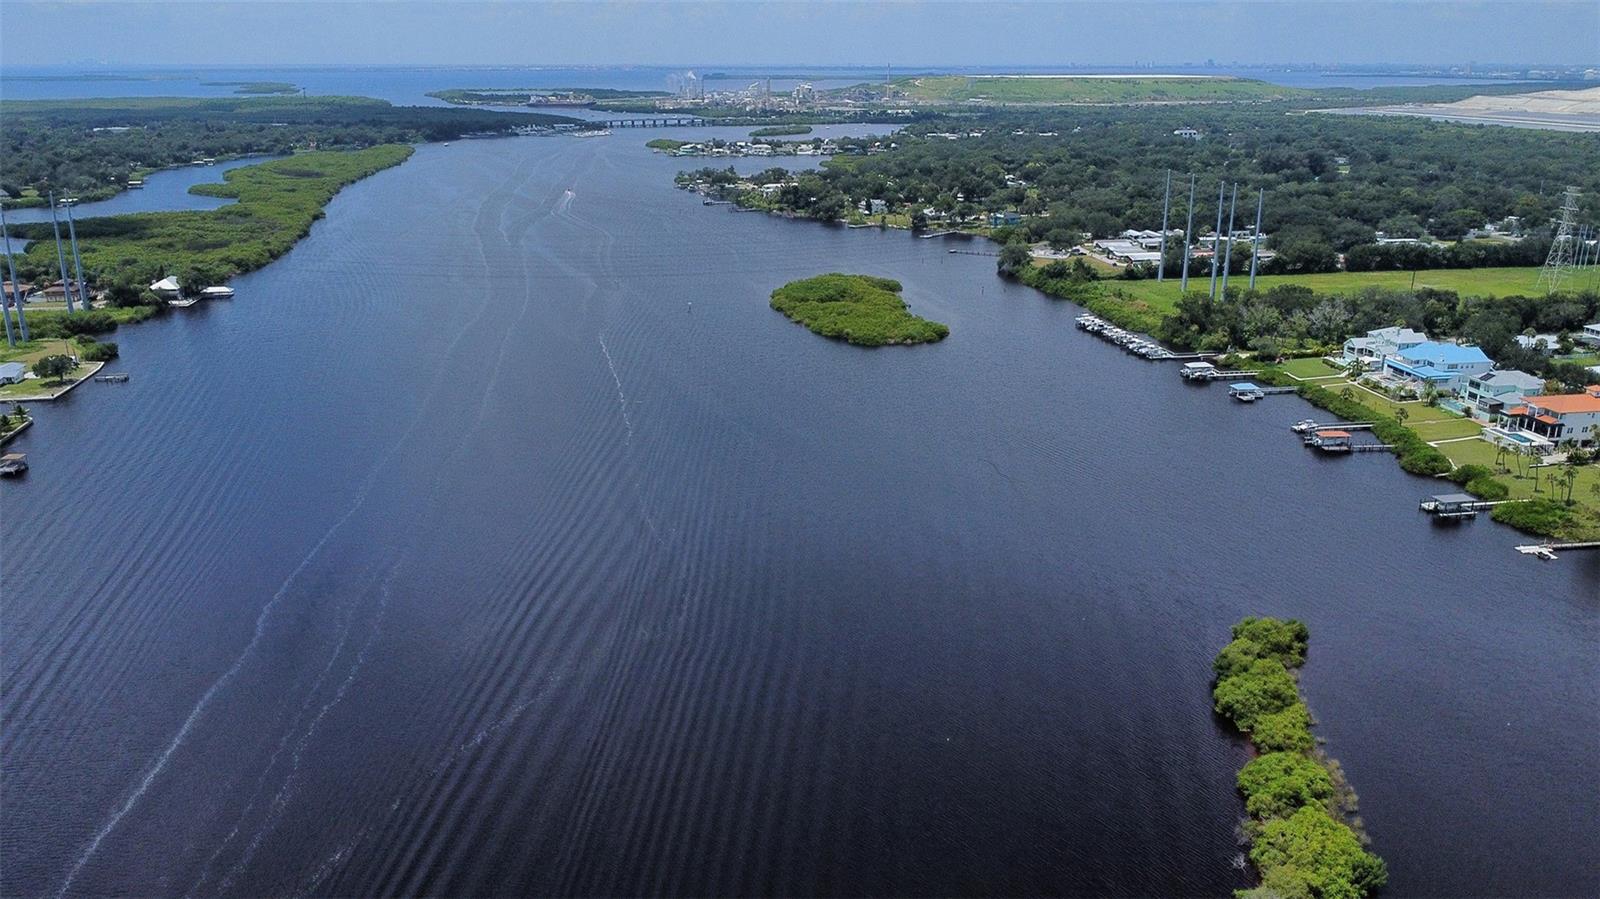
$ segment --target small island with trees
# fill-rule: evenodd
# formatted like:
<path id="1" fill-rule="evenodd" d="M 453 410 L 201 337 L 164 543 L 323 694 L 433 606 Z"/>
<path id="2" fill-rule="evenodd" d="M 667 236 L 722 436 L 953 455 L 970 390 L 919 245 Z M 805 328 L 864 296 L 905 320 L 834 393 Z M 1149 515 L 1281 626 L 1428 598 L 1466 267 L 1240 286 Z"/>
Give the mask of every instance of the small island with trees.
<path id="1" fill-rule="evenodd" d="M 820 335 L 860 346 L 906 345 L 941 341 L 949 334 L 948 326 L 912 315 L 901 297 L 902 284 L 892 279 L 856 274 L 829 273 L 791 282 L 775 290 L 771 296 L 771 307 Z"/>
<path id="2" fill-rule="evenodd" d="M 1214 659 L 1214 709 L 1248 737 L 1257 754 L 1237 775 L 1237 785 L 1245 800 L 1246 819 L 1241 830 L 1250 843 L 1249 859 L 1261 876 L 1261 886 L 1236 894 L 1242 899 L 1305 897 L 1361 899 L 1387 883 L 1387 869 L 1382 859 L 1368 851 L 1356 809 L 1356 798 L 1337 762 L 1323 754 L 1310 730 L 1314 720 L 1300 696 L 1295 672 L 1304 664 L 1310 632 L 1301 621 L 1248 616 L 1232 627 L 1232 639 Z"/>

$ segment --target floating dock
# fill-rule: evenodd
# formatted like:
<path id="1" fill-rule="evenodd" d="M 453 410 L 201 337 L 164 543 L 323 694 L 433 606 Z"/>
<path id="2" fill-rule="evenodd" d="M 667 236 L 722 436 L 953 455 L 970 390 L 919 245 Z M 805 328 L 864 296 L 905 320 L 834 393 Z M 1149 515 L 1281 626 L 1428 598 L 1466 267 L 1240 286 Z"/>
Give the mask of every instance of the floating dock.
<path id="1" fill-rule="evenodd" d="M 1583 549 L 1600 549 L 1600 541 L 1588 541 L 1585 542 L 1555 543 L 1517 546 L 1516 550 L 1520 553 L 1531 555 L 1548 561 L 1557 559 L 1556 551 L 1563 551 Z"/>
<path id="2" fill-rule="evenodd" d="M 124 383 L 128 381 L 130 376 L 128 373 L 123 372 L 101 375 L 97 375 L 93 378 L 96 382 L 111 383 Z"/>

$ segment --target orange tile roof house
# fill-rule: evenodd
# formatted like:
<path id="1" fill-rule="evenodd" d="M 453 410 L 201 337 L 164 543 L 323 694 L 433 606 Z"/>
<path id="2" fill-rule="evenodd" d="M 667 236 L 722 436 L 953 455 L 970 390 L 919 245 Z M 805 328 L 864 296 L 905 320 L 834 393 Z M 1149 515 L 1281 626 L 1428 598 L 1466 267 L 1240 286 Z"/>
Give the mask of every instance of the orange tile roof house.
<path id="1" fill-rule="evenodd" d="M 1555 442 L 1572 441 L 1582 445 L 1594 445 L 1600 442 L 1600 388 L 1590 387 L 1582 393 L 1527 397 L 1522 405 L 1508 409 L 1504 415 L 1505 423 L 1511 427 L 1533 433 Z"/>

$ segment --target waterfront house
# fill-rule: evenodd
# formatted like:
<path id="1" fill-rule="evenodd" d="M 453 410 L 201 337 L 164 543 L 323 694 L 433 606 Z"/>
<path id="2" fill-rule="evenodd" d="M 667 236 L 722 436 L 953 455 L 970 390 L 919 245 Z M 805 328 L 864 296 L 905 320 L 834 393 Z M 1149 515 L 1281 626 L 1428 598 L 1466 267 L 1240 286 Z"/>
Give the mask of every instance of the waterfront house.
<path id="1" fill-rule="evenodd" d="M 1492 421 L 1496 419 L 1505 409 L 1523 404 L 1526 398 L 1542 394 L 1544 383 L 1541 377 L 1514 370 L 1494 370 L 1469 378 L 1462 393 L 1462 399 Z"/>
<path id="2" fill-rule="evenodd" d="M 1343 346 L 1341 362 L 1346 365 L 1352 365 L 1359 361 L 1369 370 L 1381 368 L 1385 359 L 1401 350 L 1409 349 L 1427 341 L 1427 335 L 1409 328 L 1396 326 L 1369 331 L 1364 337 L 1354 337 L 1346 340 Z"/>
<path id="3" fill-rule="evenodd" d="M 1506 410 L 1501 419 L 1502 427 L 1515 431 L 1523 431 L 1556 443 L 1570 440 L 1580 445 L 1591 446 L 1600 443 L 1600 386 L 1591 386 L 1581 393 L 1552 395 L 1528 398 L 1524 404 Z"/>
<path id="4" fill-rule="evenodd" d="M 9 362 L 0 364 L 0 385 L 19 383 L 26 377 L 26 368 L 21 362 Z"/>
<path id="5" fill-rule="evenodd" d="M 1600 321 L 1583 326 L 1581 333 L 1576 337 L 1579 341 L 1593 345 L 1600 346 Z"/>
<path id="6" fill-rule="evenodd" d="M 1003 211 L 1001 212 L 989 212 L 988 217 L 989 227 L 993 228 L 1018 224 L 1023 220 L 1019 213 L 1012 211 Z"/>
<path id="7" fill-rule="evenodd" d="M 181 285 L 175 277 L 169 275 L 149 285 L 149 289 L 163 299 L 171 299 L 178 298 L 181 293 Z"/>
<path id="8" fill-rule="evenodd" d="M 67 297 L 67 291 L 62 281 L 57 280 L 39 288 L 24 297 L 24 303 L 42 303 L 65 304 Z M 77 292 L 74 288 L 74 298 Z"/>
<path id="9" fill-rule="evenodd" d="M 1477 347 L 1430 341 L 1426 341 L 1396 352 L 1384 359 L 1382 371 L 1383 377 L 1420 391 L 1429 386 L 1442 393 L 1456 393 L 1463 389 L 1470 378 L 1489 371 L 1493 362 Z"/>

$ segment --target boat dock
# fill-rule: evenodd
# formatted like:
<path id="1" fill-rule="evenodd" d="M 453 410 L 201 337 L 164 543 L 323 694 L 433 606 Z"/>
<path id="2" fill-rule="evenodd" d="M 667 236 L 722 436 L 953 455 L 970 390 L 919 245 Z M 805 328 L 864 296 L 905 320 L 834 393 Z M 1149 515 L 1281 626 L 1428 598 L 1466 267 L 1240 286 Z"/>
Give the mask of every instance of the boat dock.
<path id="1" fill-rule="evenodd" d="M 1532 555 L 1544 560 L 1551 561 L 1557 559 L 1556 551 L 1563 551 L 1585 549 L 1600 549 L 1600 541 L 1589 541 L 1585 542 L 1555 543 L 1517 546 L 1516 550 L 1520 553 Z"/>
<path id="2" fill-rule="evenodd" d="M 1207 381 L 1231 378 L 1247 378 L 1260 374 L 1259 370 L 1228 370 L 1218 369 L 1214 364 L 1205 361 L 1185 362 L 1180 369 L 1180 375 L 1184 380 L 1197 381 Z"/>
<path id="3" fill-rule="evenodd" d="M 17 477 L 27 472 L 29 468 L 26 453 L 8 453 L 0 457 L 0 477 Z"/>
<path id="4" fill-rule="evenodd" d="M 1469 494 L 1457 493 L 1451 494 L 1436 495 L 1419 502 L 1419 509 L 1441 519 L 1455 520 L 1475 517 L 1481 511 L 1487 510 L 1508 500 L 1490 501 L 1482 500 Z"/>
<path id="5" fill-rule="evenodd" d="M 1290 426 L 1292 431 L 1299 434 L 1304 434 L 1315 431 L 1334 429 L 1349 431 L 1364 430 L 1371 430 L 1375 422 L 1330 422 L 1324 423 L 1308 419 L 1296 423 Z"/>
<path id="6" fill-rule="evenodd" d="M 1078 328 L 1100 337 L 1123 348 L 1130 353 L 1151 360 L 1166 360 L 1174 358 L 1174 354 L 1156 341 L 1143 335 L 1128 331 L 1115 326 L 1095 315 L 1086 313 L 1077 317 L 1076 322 Z"/>

